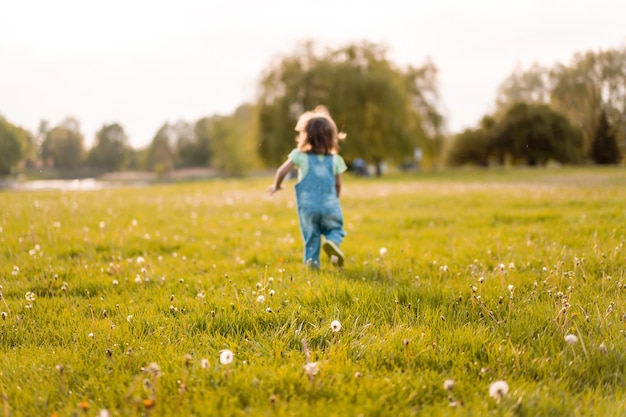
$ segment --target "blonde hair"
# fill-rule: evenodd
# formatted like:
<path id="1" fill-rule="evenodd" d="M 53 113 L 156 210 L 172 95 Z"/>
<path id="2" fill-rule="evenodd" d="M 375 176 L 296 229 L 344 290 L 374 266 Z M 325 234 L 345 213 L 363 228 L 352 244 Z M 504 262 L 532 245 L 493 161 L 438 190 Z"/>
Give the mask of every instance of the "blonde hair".
<path id="1" fill-rule="evenodd" d="M 337 127 L 328 110 L 325 105 L 318 105 L 311 111 L 307 111 L 300 116 L 296 124 L 295 129 L 298 133 L 296 139 L 297 145 L 297 149 L 302 152 L 321 154 L 337 154 L 339 151 L 338 141 L 346 139 L 346 134 L 338 131 Z M 319 137 L 313 144 L 313 139 L 307 128 L 311 120 L 319 118 L 324 119 L 328 122 L 328 131 L 326 133 L 327 138 L 324 139 L 324 145 L 320 145 Z"/>

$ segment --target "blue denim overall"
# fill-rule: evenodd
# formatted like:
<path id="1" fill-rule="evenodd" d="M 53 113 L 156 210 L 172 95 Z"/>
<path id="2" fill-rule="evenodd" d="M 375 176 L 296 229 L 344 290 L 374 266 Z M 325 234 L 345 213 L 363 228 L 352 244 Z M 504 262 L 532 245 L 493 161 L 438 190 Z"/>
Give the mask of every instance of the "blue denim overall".
<path id="1" fill-rule="evenodd" d="M 335 176 L 333 172 L 333 155 L 322 156 L 313 154 L 307 154 L 308 162 L 308 173 L 295 185 L 299 222 L 305 245 L 304 250 L 304 262 L 315 268 L 320 267 L 320 258 L 321 236 L 324 235 L 326 239 L 334 242 L 338 245 L 342 243 L 346 233 L 343 228 L 343 217 L 335 186 Z"/>

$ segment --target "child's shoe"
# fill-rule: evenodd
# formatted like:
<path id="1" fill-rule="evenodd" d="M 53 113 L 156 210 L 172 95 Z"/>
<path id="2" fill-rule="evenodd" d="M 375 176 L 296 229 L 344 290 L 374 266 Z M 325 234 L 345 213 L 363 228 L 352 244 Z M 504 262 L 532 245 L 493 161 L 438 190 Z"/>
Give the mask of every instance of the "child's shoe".
<path id="1" fill-rule="evenodd" d="M 323 249 L 325 253 L 329 256 L 332 263 L 342 268 L 344 261 L 344 255 L 337 244 L 334 241 L 326 240 L 323 244 Z"/>

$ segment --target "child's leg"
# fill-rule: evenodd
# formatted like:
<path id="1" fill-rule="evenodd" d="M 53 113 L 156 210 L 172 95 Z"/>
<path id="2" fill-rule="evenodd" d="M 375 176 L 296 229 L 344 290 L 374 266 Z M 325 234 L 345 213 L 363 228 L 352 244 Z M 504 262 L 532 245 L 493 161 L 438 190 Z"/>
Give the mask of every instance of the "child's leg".
<path id="1" fill-rule="evenodd" d="M 343 218 L 341 210 L 338 204 L 330 207 L 325 212 L 321 220 L 321 233 L 329 240 L 333 242 L 337 245 L 340 245 L 343 241 L 346 233 L 343 227 Z"/>
<path id="2" fill-rule="evenodd" d="M 315 268 L 319 268 L 320 262 L 321 234 L 319 224 L 320 216 L 315 214 L 303 212 L 299 212 L 299 217 L 301 230 L 304 241 L 304 262 Z"/>

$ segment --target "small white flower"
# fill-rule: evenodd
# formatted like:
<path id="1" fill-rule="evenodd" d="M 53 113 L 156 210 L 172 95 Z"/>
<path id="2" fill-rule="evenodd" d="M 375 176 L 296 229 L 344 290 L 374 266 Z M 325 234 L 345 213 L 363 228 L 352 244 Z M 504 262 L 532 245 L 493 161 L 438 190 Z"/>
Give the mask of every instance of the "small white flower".
<path id="1" fill-rule="evenodd" d="M 508 285 L 508 289 L 510 293 L 511 291 L 511 294 L 514 290 L 514 285 Z"/>
<path id="2" fill-rule="evenodd" d="M 578 342 L 578 338 L 577 336 L 572 334 L 569 334 L 565 336 L 565 340 L 568 344 L 572 345 Z"/>
<path id="3" fill-rule="evenodd" d="M 263 295 L 259 295 L 256 300 L 256 301 L 260 303 L 264 303 L 265 301 L 265 296 Z"/>
<path id="4" fill-rule="evenodd" d="M 110 417 L 111 415 L 111 413 L 106 409 L 101 409 L 98 414 L 97 416 L 100 417 Z"/>
<path id="5" fill-rule="evenodd" d="M 273 297 L 275 293 L 275 292 L 274 290 L 270 290 L 269 293 L 270 297 Z"/>
<path id="6" fill-rule="evenodd" d="M 309 362 L 303 366 L 304 370 L 307 376 L 311 377 L 315 375 L 319 372 L 319 367 L 317 362 Z"/>
<path id="7" fill-rule="evenodd" d="M 499 400 L 508 393 L 509 389 L 509 387 L 507 383 L 503 380 L 499 380 L 492 383 L 491 384 L 489 388 L 489 393 L 490 397 L 495 398 L 493 399 Z"/>
<path id="8" fill-rule="evenodd" d="M 138 256 L 136 260 L 137 263 L 140 264 L 144 263 L 145 261 L 145 260 L 142 256 Z"/>
<path id="9" fill-rule="evenodd" d="M 105 222 L 101 221 L 99 224 L 100 229 L 104 229 L 105 227 Z"/>
<path id="10" fill-rule="evenodd" d="M 444 381 L 443 386 L 444 390 L 448 391 L 452 390 L 452 389 L 455 384 L 454 380 L 448 379 Z"/>
<path id="11" fill-rule="evenodd" d="M 91 331 L 88 335 L 89 338 L 94 339 L 95 337 L 94 333 L 92 332 Z"/>
<path id="12" fill-rule="evenodd" d="M 25 293 L 25 299 L 30 302 L 31 302 L 35 300 L 35 294 L 33 292 L 29 291 Z"/>
<path id="13" fill-rule="evenodd" d="M 227 349 L 225 349 L 220 351 L 220 363 L 223 365 L 227 365 L 233 362 L 234 356 L 233 352 Z"/>
<path id="14" fill-rule="evenodd" d="M 266 307 L 266 312 L 269 313 L 273 313 L 273 310 L 272 309 L 268 307 L 267 309 Z"/>
<path id="15" fill-rule="evenodd" d="M 210 364 L 209 363 L 208 359 L 204 358 L 201 361 L 201 365 L 202 369 L 208 369 Z"/>
<path id="16" fill-rule="evenodd" d="M 17 276 L 19 273 L 19 267 L 14 265 L 13 267 L 12 274 L 13 276 Z"/>
<path id="17" fill-rule="evenodd" d="M 498 267 L 500 271 L 504 271 L 505 269 L 505 265 L 501 263 L 500 265 L 499 263 L 499 267 Z"/>
<path id="18" fill-rule="evenodd" d="M 608 351 L 605 342 L 603 342 L 599 345 L 599 349 L 602 354 L 606 354 Z M 7 314 L 3 312 L 2 314 L 4 315 Z M 4 319 L 4 316 L 3 317 Z"/>
<path id="19" fill-rule="evenodd" d="M 515 264 L 512 262 L 510 262 L 508 266 L 509 269 L 515 269 Z"/>
<path id="20" fill-rule="evenodd" d="M 153 375 L 154 377 L 158 377 L 161 376 L 161 369 L 159 365 L 155 362 L 151 362 L 146 369 L 146 371 L 147 371 Z"/>
<path id="21" fill-rule="evenodd" d="M 385 257 L 387 255 L 388 251 L 386 247 L 381 247 L 379 250 L 379 254 L 381 257 Z"/>
<path id="22" fill-rule="evenodd" d="M 333 320 L 330 325 L 330 327 L 332 330 L 332 331 L 336 333 L 340 331 L 342 326 L 341 325 L 340 321 L 336 320 Z"/>
<path id="23" fill-rule="evenodd" d="M 119 285 L 119 281 L 116 279 L 115 278 L 112 282 L 112 283 L 114 286 L 118 286 Z"/>
<path id="24" fill-rule="evenodd" d="M 130 324 L 133 318 L 133 315 L 128 315 L 126 319 Z"/>

